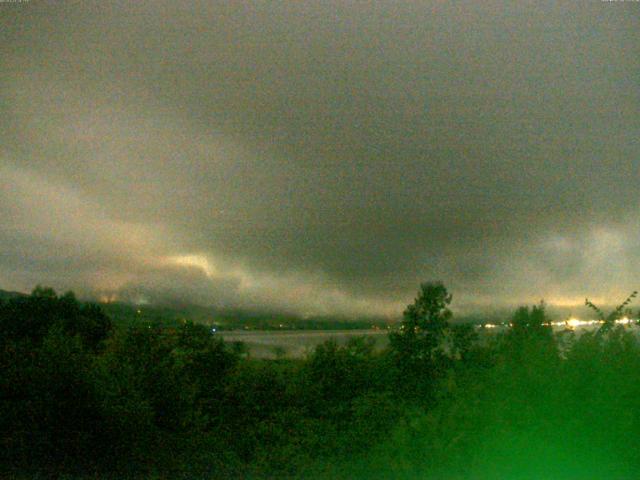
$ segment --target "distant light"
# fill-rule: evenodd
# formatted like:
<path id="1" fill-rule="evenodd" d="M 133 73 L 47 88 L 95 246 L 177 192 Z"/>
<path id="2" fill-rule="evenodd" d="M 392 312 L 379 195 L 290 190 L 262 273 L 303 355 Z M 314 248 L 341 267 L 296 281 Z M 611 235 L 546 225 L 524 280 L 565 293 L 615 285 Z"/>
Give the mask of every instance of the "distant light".
<path id="1" fill-rule="evenodd" d="M 574 329 L 575 328 L 583 326 L 594 325 L 601 323 L 605 323 L 604 322 L 597 320 L 582 320 L 575 318 L 570 318 L 570 319 L 566 321 L 566 325 L 570 328 Z"/>
<path id="2" fill-rule="evenodd" d="M 574 318 L 570 318 L 566 323 L 570 328 L 575 328 L 585 324 L 587 322 L 584 322 L 578 319 Z"/>
<path id="3" fill-rule="evenodd" d="M 103 294 L 99 296 L 99 302 L 102 303 L 111 303 L 117 301 L 118 298 L 116 294 Z"/>
<path id="4" fill-rule="evenodd" d="M 488 323 L 484 325 L 484 328 L 491 329 L 496 328 L 496 325 L 494 324 Z"/>
<path id="5" fill-rule="evenodd" d="M 616 321 L 617 324 L 622 324 L 624 325 L 632 323 L 632 319 L 631 321 L 628 317 L 624 317 Z"/>
<path id="6" fill-rule="evenodd" d="M 145 297 L 141 295 L 138 295 L 133 301 L 134 304 L 137 305 L 145 305 L 149 304 L 149 300 Z"/>

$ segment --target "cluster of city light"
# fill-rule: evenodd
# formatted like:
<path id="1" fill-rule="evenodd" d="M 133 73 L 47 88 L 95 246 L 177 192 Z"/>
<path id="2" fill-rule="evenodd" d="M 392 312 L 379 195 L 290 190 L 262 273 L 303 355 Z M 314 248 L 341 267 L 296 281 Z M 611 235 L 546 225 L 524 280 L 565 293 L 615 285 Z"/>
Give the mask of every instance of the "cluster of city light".
<path id="1" fill-rule="evenodd" d="M 565 325 L 570 328 L 574 328 L 583 326 L 598 325 L 606 322 L 603 320 L 582 320 L 575 318 L 571 318 L 565 322 L 553 322 L 553 326 L 560 326 Z M 637 323 L 637 320 L 633 320 L 625 316 L 625 317 L 615 320 L 614 323 L 620 325 L 628 325 Z"/>
<path id="2" fill-rule="evenodd" d="M 570 329 L 574 329 L 580 327 L 599 325 L 606 322 L 602 320 L 583 320 L 573 317 L 566 320 L 543 323 L 544 326 L 561 327 L 565 327 Z M 625 317 L 615 320 L 615 324 L 622 325 L 631 325 L 639 323 L 640 320 L 631 319 L 625 316 Z M 499 324 L 487 323 L 479 326 L 486 329 L 494 329 L 500 327 L 512 327 L 514 324 Z"/>
<path id="3" fill-rule="evenodd" d="M 599 324 L 600 322 L 597 320 L 582 320 L 575 318 L 571 318 L 564 322 L 554 322 L 554 326 L 561 326 L 565 325 L 572 329 L 579 327 Z"/>

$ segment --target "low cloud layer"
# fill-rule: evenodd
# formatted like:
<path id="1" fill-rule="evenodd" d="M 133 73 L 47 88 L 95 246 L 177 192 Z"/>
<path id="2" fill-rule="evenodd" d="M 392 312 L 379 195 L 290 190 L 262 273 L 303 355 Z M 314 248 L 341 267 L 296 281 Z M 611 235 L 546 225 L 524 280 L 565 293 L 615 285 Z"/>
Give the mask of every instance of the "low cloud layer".
<path id="1" fill-rule="evenodd" d="M 589 296 L 609 303 L 637 288 L 640 259 L 640 116 L 640 11 L 634 2 L 478 3 L 404 2 L 147 2 L 46 4 L 34 2 L 0 4 L 0 42 L 0 288 L 30 290 L 37 282 L 88 293 L 159 292 L 199 303 L 255 308 L 287 309 L 302 313 L 395 314 L 411 299 L 420 281 L 440 278 L 451 288 L 459 305 L 503 305 L 544 299 L 569 306 Z"/>

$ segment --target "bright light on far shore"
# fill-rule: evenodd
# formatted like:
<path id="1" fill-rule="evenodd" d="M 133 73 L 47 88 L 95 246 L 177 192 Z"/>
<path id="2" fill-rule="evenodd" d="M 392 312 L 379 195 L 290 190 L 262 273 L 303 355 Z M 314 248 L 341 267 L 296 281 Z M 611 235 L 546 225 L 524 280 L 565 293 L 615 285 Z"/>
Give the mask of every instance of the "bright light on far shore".
<path id="1" fill-rule="evenodd" d="M 575 328 L 586 324 L 588 322 L 585 322 L 575 318 L 570 318 L 566 323 L 568 327 L 573 328 Z"/>
<path id="2" fill-rule="evenodd" d="M 602 320 L 582 320 L 575 318 L 571 318 L 564 322 L 553 322 L 552 324 L 555 326 L 562 326 L 563 324 L 572 329 L 574 329 L 578 327 L 596 325 L 606 323 Z M 615 320 L 614 324 L 623 325 L 633 325 L 638 321 L 629 318 L 625 316 L 625 317 Z"/>

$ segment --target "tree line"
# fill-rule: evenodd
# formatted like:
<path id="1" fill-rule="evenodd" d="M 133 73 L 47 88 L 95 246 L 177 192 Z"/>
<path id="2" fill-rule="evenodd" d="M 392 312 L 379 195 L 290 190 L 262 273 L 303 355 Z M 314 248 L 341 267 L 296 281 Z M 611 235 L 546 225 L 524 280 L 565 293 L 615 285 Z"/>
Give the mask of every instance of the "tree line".
<path id="1" fill-rule="evenodd" d="M 640 432 L 640 343 L 630 328 L 614 324 L 635 294 L 604 319 L 601 328 L 580 334 L 552 331 L 543 304 L 519 308 L 513 315 L 511 328 L 501 334 L 480 337 L 472 326 L 455 324 L 449 307 L 453 298 L 441 282 L 423 283 L 414 302 L 405 309 L 402 324 L 390 335 L 388 348 L 379 352 L 362 336 L 342 345 L 327 340 L 303 359 L 254 359 L 238 344 L 226 344 L 205 326 L 184 321 L 172 336 L 150 322 L 117 328 L 99 306 L 79 302 L 71 292 L 59 296 L 52 289 L 38 287 L 28 296 L 0 301 L 0 476 L 19 478 L 212 478 L 346 478 L 450 479 L 515 478 L 635 478 L 640 465 L 634 446 Z"/>

